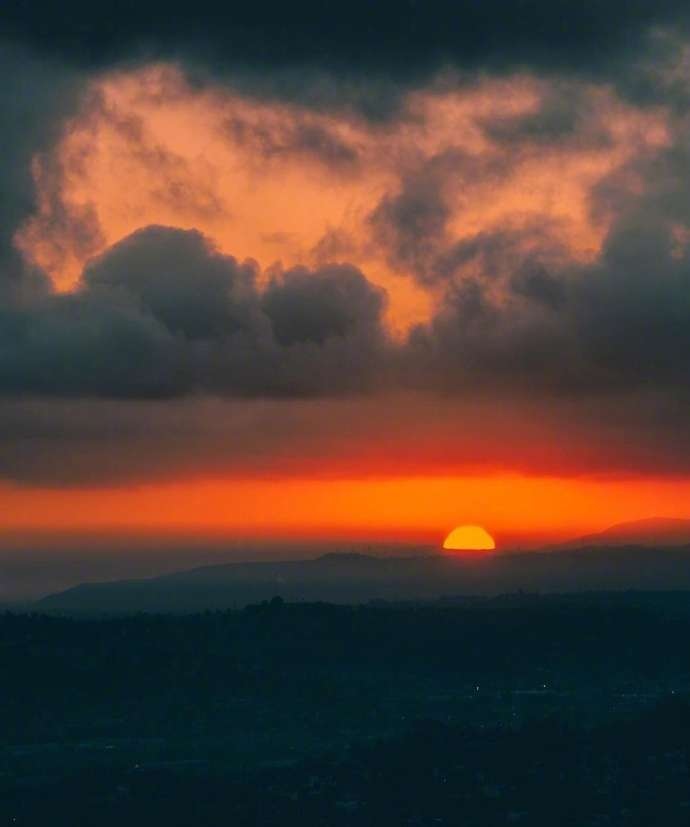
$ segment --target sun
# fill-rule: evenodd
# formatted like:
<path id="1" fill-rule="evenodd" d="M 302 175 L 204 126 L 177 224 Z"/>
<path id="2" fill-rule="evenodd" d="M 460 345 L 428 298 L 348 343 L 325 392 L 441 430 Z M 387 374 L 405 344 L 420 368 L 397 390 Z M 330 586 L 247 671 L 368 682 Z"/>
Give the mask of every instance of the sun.
<path id="1" fill-rule="evenodd" d="M 450 550 L 492 550 L 496 548 L 495 541 L 491 536 L 483 527 L 476 525 L 462 525 L 453 529 L 446 537 L 443 544 L 443 549 Z"/>

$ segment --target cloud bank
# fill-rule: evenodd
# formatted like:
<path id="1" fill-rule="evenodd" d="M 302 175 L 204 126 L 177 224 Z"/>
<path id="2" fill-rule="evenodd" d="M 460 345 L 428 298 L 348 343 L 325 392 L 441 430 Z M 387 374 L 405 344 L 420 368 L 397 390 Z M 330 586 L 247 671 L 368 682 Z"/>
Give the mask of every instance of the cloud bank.
<path id="1" fill-rule="evenodd" d="M 542 4 L 487 6 L 444 4 L 424 13 L 381 5 L 356 47 L 368 56 L 357 62 L 350 30 L 365 12 L 357 3 L 327 20 L 319 13 L 293 19 L 296 37 L 288 36 L 277 11 L 269 20 L 173 15 L 154 33 L 125 8 L 106 32 L 87 5 L 75 2 L 75 12 L 92 36 L 76 38 L 65 13 L 32 30 L 19 3 L 10 5 L 3 66 L 21 81 L 21 94 L 0 95 L 7 128 L 0 178 L 0 412 L 9 441 L 0 451 L 0 475 L 29 482 L 78 483 L 200 473 L 316 473 L 324 462 L 334 474 L 449 472 L 488 467 L 537 472 L 686 474 L 690 469 L 690 248 L 690 215 L 686 61 L 686 10 L 679 4 L 578 4 L 567 10 L 570 27 L 558 24 L 565 10 Z M 225 425 L 208 424 L 208 404 Z M 63 461 L 77 444 L 79 459 Z"/>

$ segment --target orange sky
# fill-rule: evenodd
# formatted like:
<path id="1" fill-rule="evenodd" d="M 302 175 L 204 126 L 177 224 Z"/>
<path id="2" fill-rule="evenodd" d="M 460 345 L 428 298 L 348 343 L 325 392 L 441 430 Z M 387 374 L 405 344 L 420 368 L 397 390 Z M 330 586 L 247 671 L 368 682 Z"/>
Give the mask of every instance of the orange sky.
<path id="1" fill-rule="evenodd" d="M 45 530 L 87 532 L 197 533 L 201 535 L 258 536 L 290 539 L 295 537 L 346 538 L 441 542 L 448 530 L 459 523 L 472 522 L 485 526 L 495 537 L 499 546 L 565 538 L 606 528 L 613 523 L 646 516 L 690 516 L 690 481 L 659 479 L 580 480 L 516 475 L 494 475 L 459 478 L 424 477 L 377 480 L 214 480 L 100 489 L 30 489 L 8 486 L 2 488 L 3 530 L 8 534 Z"/>
<path id="2" fill-rule="evenodd" d="M 177 69 L 161 66 L 112 74 L 94 83 L 91 100 L 66 130 L 54 151 L 34 160 L 34 174 L 40 197 L 40 210 L 16 235 L 25 256 L 43 266 L 60 289 L 71 290 L 87 260 L 138 228 L 154 223 L 201 230 L 227 254 L 257 259 L 259 265 L 313 263 L 325 255 L 353 262 L 389 292 L 388 327 L 400 336 L 414 323 L 427 319 L 439 296 L 414 281 L 403 265 L 397 266 L 373 240 L 370 215 L 384 195 L 398 192 L 406 172 L 443 153 L 465 153 L 475 166 L 502 170 L 473 178 L 445 171 L 438 185 L 445 188 L 451 211 L 448 232 L 454 241 L 497 227 L 535 226 L 560 242 L 574 260 L 587 260 L 596 253 L 607 228 L 606 215 L 591 216 L 590 191 L 608 174 L 639 153 L 666 145 L 664 114 L 627 106 L 606 89 L 586 88 L 591 129 L 607 132 L 599 145 L 583 140 L 566 146 L 503 148 L 480 129 L 482 121 L 535 112 L 549 87 L 528 76 L 482 81 L 462 91 L 439 88 L 411 94 L 400 118 L 391 124 L 370 125 L 354 115 L 319 114 L 294 105 L 254 102 L 229 91 L 192 89 Z M 501 539 L 563 537 L 598 530 L 618 521 L 654 515 L 690 516 L 690 481 L 648 476 L 602 479 L 552 470 L 549 476 L 518 467 L 511 473 L 500 467 L 458 477 L 434 470 L 434 430 L 425 430 L 423 421 L 418 425 L 429 448 L 429 467 L 380 477 L 367 463 L 377 451 L 354 454 L 344 479 L 299 476 L 211 479 L 190 471 L 170 481 L 138 485 L 60 488 L 4 486 L 0 532 L 33 530 L 116 531 L 127 529 L 282 536 L 362 536 L 439 539 L 457 523 L 479 523 Z M 359 161 L 356 166 L 320 163 L 293 148 L 294 134 L 307 128 L 355 148 Z M 453 425 L 446 422 L 442 438 L 447 441 Z M 61 209 L 71 221 L 55 221 Z"/>

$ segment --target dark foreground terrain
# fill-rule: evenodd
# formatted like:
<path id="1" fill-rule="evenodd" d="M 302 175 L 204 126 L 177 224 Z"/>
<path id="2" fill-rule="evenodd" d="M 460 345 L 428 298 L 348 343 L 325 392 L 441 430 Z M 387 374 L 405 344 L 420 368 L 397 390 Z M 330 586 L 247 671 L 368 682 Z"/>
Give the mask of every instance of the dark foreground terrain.
<path id="1" fill-rule="evenodd" d="M 540 598 L 524 596 L 428 605 L 333 606 L 322 604 L 288 605 L 276 600 L 237 611 L 175 617 L 146 615 L 98 620 L 7 614 L 0 618 L 0 825 L 210 825 L 574 825 L 688 825 L 690 816 L 690 594 L 636 594 Z"/>
<path id="2" fill-rule="evenodd" d="M 593 545 L 521 553 L 433 554 L 405 557 L 386 557 L 354 553 L 329 553 L 315 559 L 231 563 L 203 567 L 150 578 L 81 584 L 46 596 L 35 605 L 41 611 L 64 611 L 72 613 L 194 613 L 202 611 L 235 609 L 268 600 L 278 592 L 289 602 L 325 601 L 344 604 L 358 604 L 376 600 L 435 600 L 449 594 L 496 595 L 519 589 L 531 593 L 587 592 L 613 590 L 690 590 L 690 544 L 648 547 L 644 545 Z"/>

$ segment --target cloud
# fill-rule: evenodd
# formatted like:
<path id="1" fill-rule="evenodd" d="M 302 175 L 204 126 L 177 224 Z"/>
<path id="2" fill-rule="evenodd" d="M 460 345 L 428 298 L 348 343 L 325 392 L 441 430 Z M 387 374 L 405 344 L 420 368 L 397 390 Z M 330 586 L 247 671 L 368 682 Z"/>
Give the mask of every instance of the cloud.
<path id="1" fill-rule="evenodd" d="M 380 319 L 385 297 L 355 267 L 337 264 L 310 271 L 304 268 L 275 273 L 262 296 L 257 288 L 258 266 L 250 260 L 243 263 L 217 252 L 199 232 L 149 226 L 118 243 L 88 265 L 79 288 L 67 294 L 49 294 L 26 306 L 6 308 L 0 333 L 0 393 L 119 398 L 154 398 L 199 393 L 246 396 L 335 394 L 363 390 L 374 377 L 381 378 L 377 367 L 387 346 Z"/>
<path id="2" fill-rule="evenodd" d="M 461 176 L 473 166 L 471 156 L 458 150 L 433 156 L 421 164 L 417 164 L 403 176 L 398 192 L 386 194 L 371 214 L 369 219 L 377 241 L 388 250 L 389 259 L 394 267 L 401 267 L 410 272 L 420 281 L 425 282 L 433 279 L 430 269 L 440 246 L 447 242 L 448 226 L 453 212 L 448 202 L 448 183 L 452 176 Z"/>
<path id="3" fill-rule="evenodd" d="M 675 467 L 666 447 L 648 451 L 658 436 L 653 410 L 678 445 L 687 445 L 685 424 L 689 314 L 685 291 L 690 266 L 682 228 L 690 225 L 688 206 L 681 183 L 687 163 L 682 122 L 671 121 L 672 142 L 637 140 L 657 119 L 622 110 L 617 129 L 633 147 L 614 156 L 581 192 L 592 215 L 604 225 L 601 246 L 586 258 L 559 233 L 558 220 L 541 204 L 529 217 L 516 211 L 511 190 L 500 213 L 483 213 L 500 201 L 503 172 L 514 175 L 504 141 L 456 149 L 442 135 L 469 106 L 468 124 L 479 123 L 484 104 L 481 89 L 469 103 L 453 95 L 421 100 L 422 123 L 410 120 L 414 140 L 407 144 L 388 130 L 373 156 L 378 159 L 394 148 L 400 175 L 364 216 L 373 241 L 389 261 L 435 293 L 438 303 L 430 321 L 393 340 L 383 322 L 388 297 L 355 263 L 329 262 L 327 254 L 358 252 L 363 239 L 323 246 L 318 265 L 273 265 L 263 270 L 254 260 L 232 257 L 200 231 L 158 226 L 135 230 L 88 261 L 74 290 L 64 293 L 49 292 L 3 306 L 0 328 L 0 391 L 11 408 L 10 397 L 41 397 L 56 408 L 72 398 L 84 412 L 101 400 L 102 429 L 114 427 L 107 412 L 111 404 L 121 422 L 123 400 L 140 410 L 160 399 L 172 408 L 213 395 L 250 406 L 259 400 L 274 400 L 263 426 L 248 424 L 256 408 L 235 409 L 228 451 L 217 454 L 221 468 L 290 468 L 290 444 L 305 452 L 301 472 L 330 456 L 337 468 L 348 464 L 337 447 L 339 428 L 348 451 L 359 451 L 394 474 L 425 466 L 444 470 L 486 463 L 536 469 L 581 466 L 554 448 L 556 437 L 540 437 L 521 416 L 554 430 L 551 411 L 578 422 L 611 465 Z M 85 458 L 63 472 L 66 478 L 90 479 L 105 473 L 126 479 L 193 467 L 215 467 L 214 441 L 224 438 L 190 414 L 185 420 L 185 448 L 173 452 L 168 434 L 156 434 L 147 448 L 144 436 L 116 435 L 123 452 L 96 470 L 97 439 L 84 439 Z M 527 182 L 544 154 L 547 171 L 590 162 L 589 149 L 577 157 L 577 135 L 533 139 L 532 126 L 515 134 Z M 359 434 L 329 407 L 333 427 L 313 455 L 308 447 L 323 404 L 366 393 L 372 398 Z M 377 411 L 389 423 L 395 394 L 412 392 L 424 396 L 392 442 L 375 421 Z M 43 459 L 29 457 L 31 441 L 20 440 L 4 453 L 7 474 L 51 476 Z M 426 407 L 448 396 L 458 405 L 454 431 L 452 412 L 427 440 L 419 439 Z M 642 448 L 604 452 L 601 448 L 610 423 L 623 421 Z M 517 451 L 505 422 L 487 412 L 504 406 L 531 444 Z M 43 457 L 62 456 L 64 426 L 44 429 Z M 285 403 L 308 398 L 315 409 L 278 429 Z M 175 414 L 148 407 L 147 419 L 176 434 Z M 590 468 L 602 465 L 581 435 L 571 448 Z M 372 440 L 388 448 L 394 460 L 372 450 Z M 284 109 L 274 123 L 293 127 Z M 372 145 L 377 129 L 357 145 Z M 593 423 L 590 410 L 599 411 L 602 421 Z M 83 442 L 73 433 L 64 445 Z M 613 151 L 607 141 L 596 152 Z M 152 159 L 150 148 L 136 158 Z M 602 124 L 602 107 L 592 106 Z M 235 198 L 235 215 L 244 206 Z"/>
<path id="4" fill-rule="evenodd" d="M 685 256 L 678 257 L 667 229 L 615 226 L 598 261 L 587 268 L 523 245 L 523 236 L 486 235 L 455 249 L 454 275 L 438 312 L 428 325 L 415 327 L 408 342 L 392 344 L 381 325 L 386 295 L 351 264 L 326 264 L 312 271 L 305 267 L 269 270 L 265 287 L 259 288 L 260 271 L 255 263 L 220 254 L 199 232 L 160 227 L 146 228 L 121 241 L 87 266 L 80 287 L 71 293 L 42 295 L 38 301 L 5 311 L 0 351 L 0 390 L 5 393 L 144 398 L 206 392 L 238 396 L 325 395 L 359 391 L 393 382 L 393 364 L 398 364 L 399 385 L 450 390 L 512 389 L 516 392 L 577 392 L 685 381 L 685 375 L 674 370 L 677 343 L 683 344 L 690 321 L 682 312 L 689 269 Z M 476 276 L 462 275 L 463 266 L 478 258 Z"/>
<path id="5" fill-rule="evenodd" d="M 152 316 L 172 335 L 190 341 L 228 337 L 256 325 L 256 308 L 255 283 L 257 266 L 251 261 L 240 264 L 231 257 L 218 254 L 199 232 L 154 226 L 138 231 L 115 245 L 85 269 L 83 293 L 121 295 L 127 300 L 134 302 L 143 313 Z"/>
<path id="6" fill-rule="evenodd" d="M 45 3 L 38 20 L 34 11 L 18 1 L 9 2 L 4 10 L 5 29 L 16 39 L 80 65 L 101 68 L 116 61 L 135 58 L 166 59 L 181 57 L 221 77 L 242 68 L 259 76 L 273 75 L 274 92 L 281 87 L 280 76 L 297 67 L 302 78 L 302 94 L 310 84 L 303 81 L 311 69 L 328 76 L 358 78 L 373 85 L 378 78 L 416 86 L 445 64 L 469 70 L 531 68 L 540 71 L 574 72 L 582 76 L 626 76 L 621 66 L 643 52 L 647 33 L 670 23 L 687 24 L 687 5 L 679 0 L 609 2 L 565 0 L 557 4 L 544 0 L 487 0 L 483 2 L 437 0 L 423 5 L 382 0 L 374 7 L 365 0 L 325 7 L 311 0 L 302 0 L 287 7 L 273 2 L 233 9 L 205 0 L 194 6 L 179 2 L 148 0 L 136 7 L 96 8 L 87 0 L 70 0 L 58 9 Z M 342 83 L 338 94 L 329 96 L 332 105 L 348 98 Z"/>
<path id="7" fill-rule="evenodd" d="M 64 119 L 77 107 L 84 80 L 79 73 L 59 62 L 0 39 L 0 71 L 5 78 L 12 78 L 12 82 L 3 84 L 0 90 L 0 110 L 3 124 L 0 142 L 2 161 L 0 165 L 0 300 L 41 288 L 43 280 L 39 271 L 28 269 L 13 245 L 13 236 L 18 227 L 36 209 L 36 194 L 31 168 L 33 155 L 50 146 L 58 139 Z"/>
<path id="8" fill-rule="evenodd" d="M 357 161 L 358 153 L 356 145 L 348 141 L 327 124 L 319 121 L 303 113 L 301 117 L 293 120 L 255 121 L 244 119 L 238 115 L 231 116 L 225 125 L 228 136 L 242 148 L 266 159 L 284 156 L 302 156 L 317 160 L 325 166 L 349 168 Z"/>
<path id="9" fill-rule="evenodd" d="M 325 265 L 315 274 L 302 266 L 274 276 L 261 297 L 261 306 L 270 320 L 275 338 L 281 346 L 311 343 L 322 346 L 328 339 L 348 337 L 358 333 L 374 341 L 381 337 L 380 320 L 386 297 L 382 290 L 372 286 L 357 268 L 346 264 Z"/>
<path id="10" fill-rule="evenodd" d="M 656 177 L 647 179 L 648 189 L 638 199 L 628 196 L 625 209 L 612 224 L 599 255 L 589 263 L 576 262 L 557 249 L 532 244 L 530 235 L 485 234 L 457 249 L 441 310 L 429 324 L 416 327 L 411 336 L 411 348 L 421 382 L 457 392 L 485 389 L 521 396 L 589 396 L 593 398 L 655 390 L 675 395 L 680 406 L 690 379 L 690 258 L 687 238 L 680 244 L 677 228 L 690 225 L 690 202 L 679 198 L 685 159 L 671 149 L 644 171 L 656 170 Z"/>
<path id="11" fill-rule="evenodd" d="M 156 481 L 207 479 L 372 479 L 449 477 L 500 474 L 545 475 L 562 478 L 584 475 L 618 478 L 639 475 L 682 477 L 690 472 L 690 435 L 687 394 L 678 400 L 657 391 L 645 391 L 634 395 L 613 393 L 594 401 L 585 395 L 578 398 L 529 399 L 497 394 L 384 393 L 320 399 L 276 397 L 255 399 L 196 397 L 152 400 L 110 399 L 5 399 L 0 407 L 0 477 L 35 486 L 107 486 Z"/>
<path id="12" fill-rule="evenodd" d="M 678 3 L 566 4 L 566 8 L 535 4 L 448 4 L 424 13 L 383 3 L 357 38 L 347 26 L 366 14 L 361 3 L 284 24 L 263 9 L 248 20 L 165 14 L 157 31 L 145 31 L 140 16 L 115 15 L 107 32 L 88 5 L 77 3 L 80 22 L 94 37 L 75 39 L 65 13 L 48 10 L 35 31 L 13 4 L 8 17 L 19 41 L 33 45 L 4 52 L 3 68 L 22 84 L 22 94 L 0 93 L 0 110 L 7 116 L 0 213 L 0 475 L 33 482 L 86 484 L 200 473 L 267 474 L 450 474 L 482 468 L 548 473 L 690 471 L 690 220 L 688 130 L 681 111 L 684 78 L 666 61 L 652 79 L 646 42 L 649 27 L 675 17 L 680 44 L 685 12 Z M 176 58 L 190 70 L 147 63 L 160 56 Z M 265 59 L 253 56 L 260 37 Z"/>
<path id="13" fill-rule="evenodd" d="M 446 79 L 406 95 L 397 117 L 377 125 L 355 113 L 318 113 L 295 103 L 257 101 L 221 86 L 199 88 L 175 66 L 157 65 L 110 73 L 93 81 L 83 105 L 55 147 L 34 162 L 41 207 L 18 230 L 17 241 L 28 260 L 45 269 L 60 288 L 72 286 L 88 259 L 140 228 L 152 224 L 200 229 L 225 254 L 256 259 L 265 268 L 278 259 L 285 268 L 348 260 L 389 292 L 385 323 L 400 331 L 429 316 L 433 291 L 455 267 L 454 262 L 476 235 L 523 232 L 525 228 L 581 258 L 598 248 L 612 218 L 590 215 L 591 190 L 631 158 L 656 151 L 666 140 L 666 114 L 658 109 L 644 110 L 625 104 L 609 90 L 570 82 L 563 94 L 581 98 L 589 116 L 577 122 L 569 138 L 548 143 L 523 137 L 514 144 L 487 135 L 486 121 L 537 116 L 561 86 L 543 79 L 523 75 L 465 83 Z M 321 140 L 304 140 L 306 130 Z M 95 250 L 84 242 L 98 238 Z M 82 215 L 86 226 L 75 226 Z"/>

